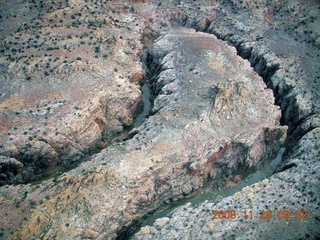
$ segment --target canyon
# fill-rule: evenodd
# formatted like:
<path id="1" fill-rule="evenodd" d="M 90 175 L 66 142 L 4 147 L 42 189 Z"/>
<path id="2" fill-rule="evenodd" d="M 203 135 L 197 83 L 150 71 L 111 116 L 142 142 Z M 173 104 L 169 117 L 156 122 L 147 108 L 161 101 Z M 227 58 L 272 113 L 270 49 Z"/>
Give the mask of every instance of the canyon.
<path id="1" fill-rule="evenodd" d="M 50 12 L 38 15 L 24 30 L 17 30 L 15 23 L 2 36 L 1 137 L 0 160 L 1 182 L 1 235 L 9 239 L 122 239 L 131 234 L 145 217 L 161 207 L 204 191 L 216 191 L 237 187 L 249 172 L 271 160 L 284 144 L 287 149 L 283 160 L 271 176 L 230 196 L 196 205 L 186 204 L 167 216 L 159 219 L 151 226 L 145 226 L 131 238 L 136 239 L 243 239 L 316 238 L 320 236 L 318 228 L 319 222 L 319 84 L 319 5 L 315 0 L 307 3 L 300 1 L 150 1 L 143 3 L 88 1 L 74 1 L 52 5 L 48 2 L 42 7 Z M 212 219 L 212 210 L 263 211 L 271 210 L 274 214 L 272 220 L 250 219 Z M 142 84 L 150 88 L 152 108 L 140 126 L 131 127 L 143 103 L 140 89 Z M 309 216 L 304 219 L 276 219 L 278 210 L 307 211 Z M 31 36 L 35 30 L 38 35 L 36 45 L 42 41 L 41 46 L 17 49 L 17 41 Z M 146 73 L 142 67 L 141 58 L 145 47 Z M 65 21 L 70 21 L 69 27 L 58 26 Z M 87 25 L 93 28 L 89 35 L 85 33 Z M 41 72 L 49 64 L 53 71 Z M 37 19 L 44 19 L 42 26 Z M 27 4 L 24 0 L 15 4 Z"/>

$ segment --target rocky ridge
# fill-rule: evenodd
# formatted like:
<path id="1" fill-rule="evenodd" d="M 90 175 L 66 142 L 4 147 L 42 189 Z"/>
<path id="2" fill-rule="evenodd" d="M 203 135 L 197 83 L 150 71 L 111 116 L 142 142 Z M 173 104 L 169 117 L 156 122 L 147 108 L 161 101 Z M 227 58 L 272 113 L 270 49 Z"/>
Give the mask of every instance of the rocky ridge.
<path id="1" fill-rule="evenodd" d="M 130 139 L 122 144 L 113 145 L 77 168 L 59 177 L 36 186 L 26 185 L 1 187 L 1 199 L 5 218 L 2 222 L 7 235 L 11 230 L 14 237 L 32 238 L 38 236 L 47 239 L 58 237 L 64 233 L 75 238 L 113 238 L 164 202 L 169 202 L 184 197 L 201 185 L 209 185 L 217 190 L 234 180 L 236 185 L 239 178 L 233 178 L 240 166 L 241 170 L 255 164 L 259 158 L 273 148 L 272 140 L 261 144 L 265 136 L 282 141 L 284 127 L 271 128 L 270 136 L 265 128 L 258 137 L 244 143 L 248 135 L 230 136 L 234 124 L 226 126 L 228 140 L 220 142 L 222 149 L 215 147 L 217 126 L 224 127 L 228 121 L 236 121 L 240 125 L 250 119 L 238 117 L 238 107 L 244 104 L 240 101 L 227 101 L 236 94 L 250 96 L 246 82 L 230 81 L 224 77 L 220 84 L 209 84 L 203 94 L 197 95 L 190 90 L 196 89 L 196 93 L 203 93 L 196 81 L 198 75 L 205 79 L 205 71 L 201 71 L 203 59 L 212 61 L 210 77 L 225 73 L 223 65 L 229 63 L 221 56 L 201 56 L 198 44 L 206 50 L 214 45 L 206 43 L 213 41 L 214 36 L 195 34 L 196 38 L 186 51 L 167 52 L 156 45 L 150 52 L 149 62 L 157 77 L 150 82 L 156 96 L 153 114 L 141 128 L 134 130 Z M 274 19 L 266 25 L 252 2 L 244 1 L 246 8 L 231 1 L 222 1 L 215 3 L 189 3 L 182 7 L 173 1 L 164 1 L 161 7 L 161 15 L 155 18 L 163 29 L 169 24 L 179 23 L 206 32 L 211 26 L 211 33 L 235 46 L 240 55 L 248 59 L 259 74 L 263 76 L 268 86 L 274 89 L 276 100 L 284 113 L 282 122 L 289 125 L 289 150 L 285 160 L 272 177 L 233 196 L 216 203 L 207 203 L 195 207 L 187 205 L 168 218 L 158 220 L 154 226 L 143 228 L 135 238 L 149 239 L 160 238 L 179 238 L 200 239 L 216 237 L 228 239 L 233 238 L 264 238 L 289 236 L 293 239 L 317 236 L 319 198 L 319 161 L 317 93 L 318 78 L 307 78 L 303 74 L 313 74 L 317 76 L 314 50 L 317 34 L 308 32 L 304 37 L 311 34 L 315 39 L 302 55 L 304 62 L 295 56 L 282 55 L 285 47 L 276 47 L 277 40 L 270 41 L 277 26 L 272 24 Z M 306 209 L 310 214 L 307 221 L 279 221 L 277 225 L 272 221 L 255 220 L 248 222 L 222 220 L 213 224 L 211 211 L 215 209 L 251 209 L 256 212 L 267 208 L 275 211 L 276 204 L 280 210 L 285 208 L 291 211 Z M 173 39 L 181 34 L 176 32 L 159 40 L 167 49 L 172 49 Z M 172 58 L 178 61 L 184 72 L 175 74 L 171 71 L 176 63 Z M 145 15 L 156 16 L 147 11 L 158 8 L 154 5 L 145 5 Z M 248 63 L 236 57 L 240 65 L 251 72 Z M 208 133 L 208 129 L 198 129 L 200 125 L 209 126 L 214 123 L 215 128 Z M 184 127 L 185 141 L 179 139 L 179 128 Z M 275 35 L 281 39 L 287 39 L 282 28 Z M 309 71 L 301 72 L 304 63 L 311 63 Z M 274 120 L 280 117 L 278 109 L 272 108 L 274 112 Z M 192 224 L 181 225 L 183 218 L 188 218 Z M 184 57 L 190 55 L 199 61 L 187 61 Z M 271 2 L 272 6 L 285 6 L 287 2 L 279 3 Z M 249 14 L 256 14 L 254 20 L 244 11 L 249 6 Z M 275 229 L 275 234 L 266 233 L 265 229 Z M 271 100 L 270 90 L 263 91 Z M 258 6 L 266 6 L 265 2 L 259 0 Z M 235 56 L 236 49 L 232 48 L 230 56 Z M 250 111 L 257 117 L 260 111 Z M 190 31 L 182 31 L 186 35 L 192 35 Z M 182 120 L 176 121 L 177 116 L 183 116 Z M 184 155 L 175 152 L 180 148 Z M 220 110 L 221 116 L 213 114 Z M 195 101 L 200 106 L 191 106 Z M 213 107 L 207 110 L 202 106 Z M 250 24 L 243 19 L 250 19 Z"/>
<path id="2" fill-rule="evenodd" d="M 221 201 L 213 202 L 207 202 L 199 206 L 193 206 L 189 204 L 174 211 L 169 218 L 158 219 L 152 227 L 145 226 L 133 239 L 153 239 L 157 238 L 166 239 L 174 238 L 195 239 L 215 238 L 224 239 L 247 239 L 248 237 L 256 239 L 277 239 L 281 238 L 294 239 L 315 238 L 320 235 L 317 227 L 319 223 L 319 155 L 319 107 L 317 103 L 319 99 L 319 74 L 318 70 L 319 44 L 319 31 L 306 30 L 319 20 L 311 14 L 320 10 L 313 1 L 308 4 L 287 2 L 276 6 L 271 12 L 267 3 L 262 3 L 257 11 L 249 4 L 249 16 L 242 11 L 245 7 L 230 0 L 231 5 L 227 8 L 217 6 L 216 16 L 211 18 L 204 18 L 199 12 L 195 13 L 182 8 L 186 12 L 171 13 L 172 19 L 183 25 L 213 34 L 236 47 L 239 55 L 248 60 L 254 68 L 263 78 L 269 88 L 273 89 L 277 104 L 281 107 L 283 113 L 282 122 L 289 126 L 289 137 L 287 143 L 288 151 L 286 157 L 276 172 L 270 179 L 244 189 L 240 192 Z M 253 210 L 258 216 L 261 210 L 270 210 L 275 214 L 280 210 L 288 210 L 292 213 L 302 210 L 308 211 L 309 215 L 307 219 L 302 221 L 292 218 L 287 221 L 277 220 L 277 215 L 273 216 L 273 221 L 261 221 L 261 219 L 212 220 L 212 210 L 235 210 L 241 214 L 243 210 Z M 289 12 L 288 20 L 291 16 L 294 20 L 287 23 L 274 21 L 277 18 L 284 17 L 278 12 Z M 287 45 L 293 44 L 297 50 L 289 51 Z M 268 10 L 263 12 L 264 18 L 259 13 L 263 7 Z M 312 9 L 310 15 L 301 16 Z M 265 23 L 266 18 L 273 20 Z M 288 5 L 288 10 L 283 8 Z M 290 32 L 290 28 L 295 31 Z"/>
<path id="3" fill-rule="evenodd" d="M 122 138 L 123 129 L 131 125 L 141 103 L 140 85 L 144 75 L 140 60 L 144 45 L 151 36 L 152 25 L 144 20 L 136 20 L 141 18 L 139 14 L 132 14 L 129 6 L 120 4 L 104 3 L 94 5 L 81 1 L 59 1 L 54 4 L 49 1 L 38 3 L 31 1 L 14 1 L 22 9 L 18 14 L 9 3 L 2 2 L 4 23 L 7 27 L 1 34 L 2 41 L 0 62 L 1 70 L 0 107 L 0 156 L 16 159 L 17 167 L 24 166 L 18 173 L 10 168 L 5 167 L 5 162 L 0 161 L 1 170 L 0 185 L 25 183 L 46 177 L 76 166 L 80 162 L 111 143 Z M 20 27 L 15 24 L 17 19 L 21 21 Z M 23 22 L 32 16 L 31 22 Z M 34 16 L 35 8 L 38 14 Z M 33 13 L 28 16 L 28 11 Z"/>
<path id="4" fill-rule="evenodd" d="M 266 89 L 264 82 L 253 70 L 248 63 L 236 55 L 236 49 L 227 45 L 212 35 L 184 29 L 180 29 L 160 38 L 149 51 L 147 61 L 154 76 L 148 82 L 155 95 L 153 113 L 131 138 L 120 144 L 114 144 L 95 156 L 89 161 L 53 180 L 46 181 L 36 186 L 29 185 L 3 188 L 2 204 L 7 211 L 19 212 L 25 220 L 15 222 L 11 228 L 16 229 L 12 237 L 28 239 L 33 237 L 60 238 L 67 236 L 74 239 L 89 238 L 112 239 L 120 235 L 134 223 L 163 204 L 183 198 L 201 187 L 208 186 L 214 189 L 238 183 L 245 172 L 271 156 L 280 147 L 286 136 L 286 127 L 278 125 L 281 115 L 279 108 L 275 105 L 271 90 Z M 17 192 L 26 194 L 22 197 L 15 197 L 20 207 L 16 208 L 10 200 L 13 195 L 18 196 Z M 21 209 L 33 202 L 33 209 L 21 213 Z M 9 216 L 1 222 L 9 229 L 8 223 L 13 224 Z M 40 202 L 39 195 L 44 199 Z"/>

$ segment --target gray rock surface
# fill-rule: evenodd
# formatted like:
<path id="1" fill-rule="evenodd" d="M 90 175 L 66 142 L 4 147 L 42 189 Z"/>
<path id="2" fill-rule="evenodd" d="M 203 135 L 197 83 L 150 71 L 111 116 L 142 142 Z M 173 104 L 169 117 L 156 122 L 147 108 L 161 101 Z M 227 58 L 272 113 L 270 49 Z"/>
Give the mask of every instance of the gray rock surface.
<path id="1" fill-rule="evenodd" d="M 0 182 L 10 182 L 17 175 L 23 171 L 23 169 L 24 165 L 20 162 L 17 160 L 13 158 L 3 157 L 5 156 L 0 156 Z"/>
<path id="2" fill-rule="evenodd" d="M 261 162 L 269 158 L 279 149 L 286 137 L 287 127 L 278 125 L 281 115 L 279 107 L 275 106 L 272 91 L 267 89 L 261 77 L 253 71 L 249 63 L 236 55 L 236 49 L 219 40 L 215 36 L 186 29 L 179 29 L 159 38 L 150 49 L 147 60 L 152 76 L 147 83 L 153 91 L 154 97 L 153 115 L 148 118 L 143 125 L 134 131 L 139 131 L 125 142 L 113 145 L 95 156 L 89 161 L 55 179 L 43 182 L 39 185 L 10 187 L 19 192 L 28 192 L 27 197 L 19 199 L 20 206 L 31 202 L 37 203 L 33 211 L 24 213 L 26 220 L 20 229 L 17 220 L 13 238 L 21 238 L 25 239 L 47 235 L 52 238 L 69 238 L 78 239 L 85 238 L 112 239 L 121 234 L 133 223 L 162 205 L 188 196 L 200 188 L 206 186 L 217 189 L 238 184 L 241 176 Z M 10 202 L 12 194 L 2 187 L 2 204 L 5 208 L 18 213 L 22 211 Z M 39 192 L 43 193 L 45 200 L 39 203 Z M 1 223 L 6 225 L 10 220 L 6 217 Z M 158 226 L 166 223 L 158 221 Z"/>
<path id="3" fill-rule="evenodd" d="M 156 225 L 143 227 L 132 239 L 249 239 L 315 239 L 320 236 L 319 227 L 320 181 L 319 118 L 319 91 L 320 87 L 319 64 L 319 30 L 307 30 L 312 26 L 319 25 L 319 20 L 316 16 L 319 12 L 319 8 L 315 1 L 305 2 L 284 1 L 283 4 L 275 5 L 270 2 L 260 1 L 256 3 L 259 7 L 246 1 L 223 1 L 215 4 L 208 3 L 194 11 L 188 6 L 180 6 L 178 11 L 174 11 L 169 14 L 172 20 L 186 26 L 211 33 L 236 47 L 239 55 L 248 60 L 254 68 L 264 79 L 268 87 L 272 89 L 276 98 L 276 102 L 281 108 L 283 115 L 281 122 L 289 126 L 289 131 L 286 156 L 272 177 L 220 201 L 204 203 L 198 206 L 187 205 L 176 210 L 165 219 L 166 223 L 160 228 Z M 232 219 L 212 220 L 212 210 L 236 210 L 241 219 L 231 220 Z M 259 218 L 261 210 L 271 210 L 273 214 L 272 219 L 267 221 Z M 277 213 L 281 210 L 290 210 L 291 216 L 290 220 L 278 219 Z M 243 219 L 242 212 L 252 210 L 258 219 Z M 305 220 L 296 219 L 298 211 L 305 210 L 309 213 Z M 202 9 L 213 5 L 214 11 L 204 17 Z"/>
<path id="4" fill-rule="evenodd" d="M 5 26 L 4 30 L 0 32 L 0 147 L 0 155 L 15 158 L 24 163 L 25 169 L 9 181 L 1 181 L 0 185 L 31 182 L 48 176 L 57 171 L 63 171 L 74 167 L 117 139 L 121 140 L 125 128 L 131 125 L 141 101 L 141 93 L 139 83 L 144 78 L 140 59 L 143 47 L 142 40 L 149 38 L 149 24 L 143 21 L 136 23 L 132 15 L 127 15 L 128 8 L 116 14 L 117 7 L 110 4 L 92 5 L 88 11 L 86 1 L 62 2 L 13 0 L 15 1 L 0 1 L 0 30 Z M 51 153 L 47 155 L 47 150 L 35 146 L 40 142 L 45 143 Z M 124 25 L 129 28 L 123 31 Z"/>
<path id="5" fill-rule="evenodd" d="M 114 11 L 109 12 L 117 21 L 106 19 L 102 22 L 122 36 L 130 28 L 137 30 L 141 37 L 150 34 L 148 24 L 157 24 L 163 34 L 150 50 L 148 58 L 151 79 L 148 83 L 155 99 L 152 114 L 141 127 L 133 130 L 125 142 L 113 144 L 78 167 L 71 171 L 34 185 L 5 186 L 0 188 L 1 234 L 9 239 L 68 239 L 121 239 L 130 227 L 162 205 L 168 204 L 191 195 L 199 189 L 209 188 L 215 190 L 238 185 L 242 176 L 257 164 L 266 160 L 281 146 L 286 134 L 286 127 L 280 126 L 279 121 L 289 127 L 286 157 L 272 176 L 229 197 L 195 206 L 187 204 L 170 215 L 157 220 L 153 226 L 144 227 L 133 238 L 140 239 L 315 239 L 319 234 L 319 155 L 319 57 L 319 9 L 317 1 L 279 1 L 275 0 L 241 1 L 230 0 L 212 1 L 151 1 L 146 4 L 124 5 L 120 2 L 110 4 Z M 103 91 L 94 101 L 99 118 L 89 118 L 83 129 L 82 118 L 74 122 L 73 116 L 69 118 L 86 144 L 92 140 L 87 134 L 97 137 L 106 124 L 104 107 L 107 101 L 113 102 L 117 108 L 110 108 L 109 123 L 127 122 L 127 116 L 121 108 L 124 102 L 129 109 L 136 101 L 126 101 L 125 93 L 117 100 L 120 93 L 116 91 L 106 99 Z M 136 49 L 132 43 L 106 36 L 100 31 L 94 31 L 95 38 L 114 44 L 115 58 L 128 59 L 119 49 L 141 51 L 141 43 Z M 213 210 L 235 210 L 240 219 L 212 219 Z M 278 219 L 278 211 L 290 210 L 291 219 Z M 98 15 L 96 19 L 79 19 L 96 27 L 100 24 Z M 66 10 L 73 12 L 72 7 L 87 4 L 80 0 L 74 0 Z M 270 210 L 273 214 L 270 220 L 260 219 L 261 212 Z M 109 82 L 124 83 L 119 74 L 114 72 Z M 244 210 L 253 212 L 253 219 L 241 219 Z M 12 64 L 10 70 L 13 74 L 21 72 L 21 66 Z M 21 152 L 11 145 L 6 147 L 13 156 Z M 14 97 L 3 105 L 4 109 L 7 103 L 20 103 L 19 98 Z M 75 62 L 70 70 L 79 71 L 82 65 Z M 57 139 L 51 147 L 64 146 L 64 142 Z M 85 131 L 93 122 L 96 130 L 92 132 Z M 135 15 L 143 26 L 134 27 Z M 63 75 L 67 69 L 63 65 L 57 72 Z M 26 152 L 31 152 L 34 141 L 26 147 Z M 174 28 L 178 25 L 201 31 Z M 2 116 L 5 127 L 5 134 L 9 122 Z M 111 61 L 111 73 L 118 62 Z M 141 73 L 141 68 L 135 64 L 131 67 Z M 306 219 L 301 219 L 304 209 L 308 212 Z M 67 145 L 78 153 L 78 146 Z M 92 64 L 93 75 L 99 70 Z M 120 124 L 114 124 L 115 130 L 120 129 Z M 41 151 L 43 146 L 37 146 L 33 148 Z M 131 90 L 125 83 L 122 89 Z M 122 19 L 132 23 L 129 27 Z M 119 17 L 123 10 L 129 11 Z M 133 94 L 134 100 L 140 96 Z"/>
<path id="6" fill-rule="evenodd" d="M 319 224 L 319 211 L 317 210 L 319 206 L 319 194 L 320 190 L 319 183 L 319 151 L 320 143 L 313 140 L 318 138 L 320 131 L 319 127 L 311 131 L 302 137 L 290 156 L 279 166 L 278 173 L 276 173 L 270 178 L 248 187 L 237 193 L 220 201 L 212 202 L 207 201 L 202 204 L 194 206 L 188 204 L 175 210 L 167 217 L 158 220 L 151 226 L 142 227 L 141 230 L 131 239 L 236 239 L 315 239 L 320 235 Z M 212 219 L 214 210 L 230 211 L 234 210 L 237 214 L 235 219 L 228 218 L 222 219 Z M 289 218 L 284 218 L 282 212 L 289 211 L 291 215 Z M 266 219 L 266 212 L 270 210 L 272 214 L 270 220 Z M 246 211 L 247 218 L 244 218 L 244 211 Z M 303 210 L 308 213 L 305 217 Z M 253 213 L 251 218 L 250 211 Z M 304 150 L 307 147 L 308 151 Z"/>

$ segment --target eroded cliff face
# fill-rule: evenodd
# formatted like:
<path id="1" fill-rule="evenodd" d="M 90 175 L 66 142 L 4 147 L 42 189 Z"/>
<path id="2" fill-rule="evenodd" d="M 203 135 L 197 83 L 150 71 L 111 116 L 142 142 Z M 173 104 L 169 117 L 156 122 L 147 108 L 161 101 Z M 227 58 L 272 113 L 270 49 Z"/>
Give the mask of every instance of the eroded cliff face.
<path id="1" fill-rule="evenodd" d="M 273 175 L 269 179 L 248 187 L 230 197 L 212 202 L 206 202 L 197 206 L 186 205 L 176 210 L 167 217 L 159 219 L 151 226 L 144 227 L 132 239 L 170 239 L 174 238 L 195 239 L 217 238 L 222 239 L 278 239 L 282 238 L 293 239 L 318 239 L 320 233 L 318 228 L 319 222 L 319 182 L 320 178 L 319 155 L 319 91 L 320 87 L 319 64 L 319 4 L 315 1 L 254 1 L 211 1 L 201 5 L 186 3 L 177 4 L 177 9 L 158 14 L 170 16 L 172 23 L 186 26 L 210 33 L 236 47 L 239 55 L 244 58 L 249 60 L 251 65 L 263 78 L 269 88 L 273 90 L 277 103 L 281 108 L 283 114 L 281 122 L 289 126 L 287 146 L 288 151 L 284 160 Z M 213 210 L 232 211 L 238 212 L 235 220 L 227 219 L 213 219 Z M 273 214 L 270 221 L 263 220 L 262 211 L 269 211 Z M 253 219 L 244 219 L 243 210 L 252 211 Z M 281 212 L 286 210 L 291 213 L 291 217 L 286 221 L 281 216 Z M 309 212 L 305 219 L 301 219 L 299 215 L 303 211 Z M 206 8 L 213 10 L 206 15 Z M 192 10 L 189 6 L 196 6 Z M 280 210 L 280 219 L 278 214 Z"/>
<path id="2" fill-rule="evenodd" d="M 173 238 L 202 239 L 216 237 L 228 239 L 253 237 L 263 239 L 290 237 L 299 238 L 317 236 L 319 200 L 319 162 L 318 79 L 317 17 L 312 16 L 317 10 L 308 11 L 313 2 L 296 4 L 289 1 L 242 1 L 240 5 L 235 1 L 200 1 L 194 2 L 156 1 L 134 6 L 113 2 L 108 12 L 112 17 L 102 23 L 112 27 L 108 29 L 94 24 L 101 24 L 100 15 L 95 16 L 96 6 L 79 1 L 71 1 L 68 10 L 84 7 L 94 17 L 83 20 L 89 25 L 103 30 L 96 36 L 106 41 L 110 39 L 103 34 L 115 32 L 119 35 L 119 40 L 101 44 L 99 51 L 118 42 L 123 42 L 117 55 L 102 61 L 99 52 L 85 66 L 104 66 L 110 64 L 112 74 L 105 85 L 93 81 L 92 85 L 66 85 L 73 89 L 81 89 L 81 95 L 91 94 L 94 86 L 107 86 L 107 93 L 100 89 L 101 95 L 95 100 L 98 107 L 86 121 L 79 115 L 79 122 L 71 114 L 69 119 L 85 138 L 86 143 L 91 143 L 91 130 L 99 126 L 99 134 L 105 130 L 109 123 L 115 129 L 111 136 L 122 129 L 138 101 L 132 100 L 140 98 L 138 85 L 133 92 L 128 79 L 122 77 L 123 69 L 131 71 L 137 66 L 137 75 L 130 80 L 136 83 L 142 74 L 138 56 L 143 44 L 135 39 L 150 34 L 151 24 L 157 24 L 163 35 L 150 49 L 147 60 L 150 71 L 148 83 L 155 99 L 152 114 L 141 127 L 132 131 L 124 142 L 113 144 L 75 169 L 36 185 L 1 186 L 1 234 L 10 239 L 31 239 L 35 238 L 112 239 L 118 237 L 137 221 L 160 206 L 190 195 L 198 189 L 206 187 L 216 190 L 239 183 L 243 174 L 260 162 L 268 159 L 280 147 L 286 136 L 286 127 L 279 124 L 280 119 L 289 126 L 289 150 L 286 158 L 271 178 L 248 188 L 235 195 L 214 203 L 206 203 L 195 207 L 186 205 L 167 218 L 159 219 L 154 226 L 144 228 L 134 237 L 140 239 Z M 262 210 L 288 210 L 294 213 L 298 210 L 307 210 L 310 216 L 304 221 L 263 221 L 258 218 L 249 222 L 224 220 L 212 222 L 212 210 L 227 210 L 237 209 L 241 212 L 245 209 L 258 213 Z M 50 161 L 54 166 L 60 159 L 60 152 L 49 142 L 32 138 L 25 148 L 12 148 L 11 152 L 24 153 L 40 162 Z M 1 169 L 9 169 L 13 177 L 25 168 L 9 153 L 1 160 Z M 291 23 L 285 19 L 294 18 L 295 14 L 311 16 L 291 35 L 299 40 L 294 41 L 288 33 L 298 22 Z M 89 71 L 90 76 L 100 76 L 98 72 L 85 68 L 85 73 L 71 75 L 69 82 L 82 81 L 79 77 Z M 22 64 L 17 59 L 10 74 L 25 74 Z M 185 29 L 173 28 L 169 34 L 165 34 L 170 28 L 178 25 L 190 27 L 207 34 Z M 137 51 L 121 54 L 121 49 L 137 46 Z M 278 104 L 283 112 L 282 119 L 271 90 L 266 87 L 273 89 Z M 49 127 L 58 124 L 57 117 L 52 117 Z M 134 65 L 126 64 L 120 69 L 122 57 Z M 285 41 L 298 48 L 295 52 L 286 46 Z M 48 111 L 48 119 L 53 106 L 44 106 L 44 111 Z M 128 30 L 135 37 L 124 40 Z M 55 69 L 50 77 L 62 82 L 56 75 Z M 11 116 L 19 117 L 22 113 L 17 114 L 10 108 Z M 131 14 L 145 19 L 136 22 Z M 14 102 L 21 103 L 19 96 L 13 96 Z M 139 33 L 133 34 L 131 30 L 136 27 Z M 60 76 L 69 76 L 67 72 L 62 71 Z M 59 146 L 69 146 L 63 140 Z M 59 132 L 51 138 L 59 139 Z M 4 135 L 4 141 L 13 142 Z M 40 153 L 48 159 L 38 158 Z M 134 96 L 127 102 L 129 93 Z M 5 106 L 20 106 L 9 103 Z M 77 71 L 83 69 L 76 64 Z M 241 59 L 237 54 L 248 60 Z"/>
<path id="3" fill-rule="evenodd" d="M 236 48 L 239 55 L 250 62 L 252 66 L 263 78 L 269 88 L 273 90 L 276 99 L 276 103 L 280 106 L 283 113 L 282 122 L 289 126 L 290 139 L 289 144 L 293 145 L 307 132 L 319 126 L 319 105 L 317 104 L 319 95 L 319 81 L 320 77 L 319 66 L 320 57 L 319 52 L 320 35 L 318 27 L 320 23 L 319 16 L 319 4 L 315 1 L 306 2 L 302 1 L 211 1 L 203 4 L 197 3 L 184 3 L 176 4 L 177 9 L 173 12 L 171 9 L 164 13 L 158 11 L 159 15 L 168 16 L 173 24 L 177 24 L 213 34 Z"/>
<path id="4" fill-rule="evenodd" d="M 140 15 L 132 13 L 128 6 L 109 3 L 87 5 L 86 1 L 58 2 L 54 4 L 47 2 L 39 4 L 33 3 L 25 4 L 17 1 L 17 5 L 27 9 L 16 13 L 10 3 L 2 3 L 4 23 L 7 29 L 3 33 L 2 38 L 0 62 L 1 66 L 0 109 L 0 156 L 16 159 L 17 167 L 23 167 L 19 172 L 6 167 L 6 161 L 0 161 L 0 185 L 30 182 L 53 173 L 70 168 L 112 142 L 115 138 L 120 137 L 124 129 L 132 124 L 134 116 L 141 105 L 141 95 L 139 83 L 143 80 L 144 73 L 141 66 L 141 58 L 144 41 L 147 41 L 152 27 L 147 21 L 141 19 Z M 28 16 L 28 8 L 39 11 L 38 16 L 20 26 L 17 30 L 8 35 L 10 28 L 12 14 L 22 21 Z"/>
<path id="5" fill-rule="evenodd" d="M 238 182 L 241 175 L 261 161 L 273 154 L 275 149 L 280 147 L 286 136 L 286 127 L 278 125 L 281 115 L 279 107 L 275 106 L 272 91 L 267 89 L 262 79 L 254 72 L 249 63 L 236 55 L 236 49 L 227 45 L 211 34 L 197 33 L 193 30 L 179 29 L 160 38 L 149 51 L 148 62 L 153 76 L 147 83 L 155 93 L 153 113 L 128 141 L 110 146 L 79 167 L 59 177 L 36 186 L 20 186 L 4 188 L 2 204 L 7 211 L 21 212 L 23 208 L 17 207 L 10 201 L 13 187 L 19 192 L 26 192 L 25 196 L 15 199 L 22 206 L 33 201 L 34 209 L 21 213 L 26 220 L 16 221 L 14 227 L 9 225 L 12 214 L 4 219 L 2 223 L 17 230 L 12 237 L 25 239 L 41 236 L 63 238 L 67 236 L 74 239 L 86 238 L 109 239 L 114 238 L 134 222 L 140 219 L 147 213 L 153 211 L 162 204 L 185 197 L 206 184 L 217 190 L 233 181 Z M 43 195 L 41 203 L 38 195 Z"/>

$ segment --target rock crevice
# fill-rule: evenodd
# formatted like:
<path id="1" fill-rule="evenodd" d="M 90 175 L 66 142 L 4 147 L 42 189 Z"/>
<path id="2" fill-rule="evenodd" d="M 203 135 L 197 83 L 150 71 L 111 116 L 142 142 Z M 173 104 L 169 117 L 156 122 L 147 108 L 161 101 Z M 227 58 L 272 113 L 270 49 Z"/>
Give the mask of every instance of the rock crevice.
<path id="1" fill-rule="evenodd" d="M 276 104 L 280 106 L 282 111 L 282 116 L 281 123 L 288 126 L 289 135 L 288 148 L 292 147 L 305 133 L 320 125 L 319 112 L 319 106 L 310 97 L 305 91 L 303 82 L 306 76 L 298 72 L 296 68 L 297 61 L 293 60 L 285 61 L 277 56 L 266 44 L 260 42 L 256 38 L 249 41 L 242 35 L 246 32 L 241 28 L 228 25 L 228 21 L 222 22 L 218 19 L 211 19 L 205 18 L 206 26 L 202 24 L 204 20 L 200 17 L 195 17 L 181 13 L 173 16 L 173 20 L 184 26 L 196 29 L 197 31 L 206 32 L 214 35 L 218 38 L 226 42 L 232 46 L 236 47 L 238 55 L 244 59 L 248 60 L 257 73 L 262 77 L 266 84 L 273 92 L 276 100 Z M 301 124 L 311 118 L 314 119 L 310 125 Z"/>
<path id="2" fill-rule="evenodd" d="M 157 40 L 149 50 L 148 63 L 152 77 L 147 82 L 154 92 L 153 115 L 148 118 L 139 129 L 138 133 L 122 143 L 112 145 L 95 156 L 89 161 L 55 179 L 43 182 L 39 190 L 48 194 L 48 200 L 36 205 L 36 210 L 26 218 L 37 219 L 42 212 L 47 212 L 52 217 L 42 220 L 35 229 L 32 221 L 25 221 L 24 227 L 28 232 L 21 229 L 13 236 L 23 238 L 42 236 L 44 229 L 50 227 L 57 238 L 87 236 L 89 229 L 102 238 L 112 239 L 118 236 L 124 236 L 131 225 L 160 206 L 193 194 L 198 188 L 207 187 L 215 190 L 237 184 L 240 177 L 262 161 L 270 158 L 281 146 L 286 137 L 286 127 L 279 124 L 281 114 L 279 108 L 274 105 L 274 99 L 271 91 L 267 89 L 264 82 L 253 70 L 248 63 L 236 55 L 236 49 L 227 45 L 212 35 L 188 29 L 182 29 L 165 35 Z M 15 186 L 20 191 L 28 191 L 28 201 L 34 198 L 38 189 L 30 186 Z M 7 209 L 11 209 L 10 193 L 5 192 L 3 203 Z M 75 217 L 81 210 L 83 218 Z M 69 223 L 68 229 L 64 225 L 65 221 Z"/>
<path id="3" fill-rule="evenodd" d="M 308 27 L 305 20 L 296 25 L 296 18 L 309 11 L 314 3 L 297 4 L 287 1 L 273 5 L 263 1 L 259 2 L 255 11 L 255 4 L 230 0 L 212 4 L 213 10 L 211 16 L 205 17 L 203 13 L 208 4 L 191 12 L 189 6 L 180 5 L 179 11 L 173 11 L 168 13 L 172 22 L 204 32 L 212 34 L 236 47 L 238 55 L 248 60 L 257 73 L 262 76 L 267 86 L 272 89 L 277 103 L 281 108 L 282 114 L 281 124 L 288 124 L 287 154 L 285 158 L 271 177 L 248 187 L 233 195 L 214 202 L 205 202 L 197 206 L 186 205 L 177 209 L 167 217 L 159 219 L 151 226 L 144 227 L 132 239 L 178 238 L 193 239 L 217 238 L 222 239 L 246 239 L 250 236 L 259 239 L 275 239 L 286 238 L 291 239 L 318 238 L 320 234 L 318 227 L 319 223 L 319 165 L 319 93 L 319 72 L 314 69 L 319 69 L 319 53 L 319 46 L 307 30 L 301 40 L 302 34 L 298 32 Z M 302 221 L 283 221 L 277 218 L 284 210 L 293 214 L 305 211 L 310 215 Z M 223 211 L 229 211 L 235 209 L 238 219 L 212 220 L 212 210 Z M 256 214 L 257 218 L 251 220 L 243 219 L 242 210 L 251 211 Z M 274 215 L 270 221 L 261 221 L 260 213 L 268 210 Z M 288 48 L 285 44 L 291 44 L 297 51 Z M 285 10 L 288 4 L 293 11 Z"/>

